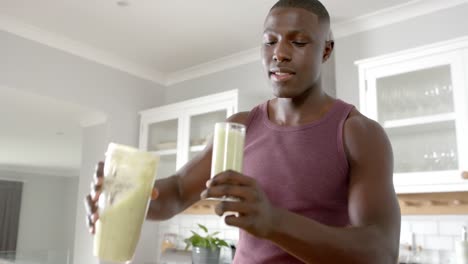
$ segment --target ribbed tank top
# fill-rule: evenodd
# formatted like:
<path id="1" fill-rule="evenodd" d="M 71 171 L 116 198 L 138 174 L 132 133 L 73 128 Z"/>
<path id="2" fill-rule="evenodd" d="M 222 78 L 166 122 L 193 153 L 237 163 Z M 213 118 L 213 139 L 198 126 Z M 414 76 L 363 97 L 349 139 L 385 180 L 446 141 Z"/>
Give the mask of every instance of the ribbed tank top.
<path id="1" fill-rule="evenodd" d="M 297 126 L 280 126 L 270 121 L 268 115 L 268 101 L 256 107 L 249 114 L 246 124 L 247 128 L 244 155 L 244 174 L 255 178 L 267 195 L 273 205 L 304 216 L 330 226 L 345 226 L 349 225 L 348 206 L 348 200 L 349 168 L 343 144 L 343 125 L 353 106 L 337 99 L 325 115 L 320 119 L 308 124 Z M 297 263 L 303 263 L 287 253 L 270 241 L 259 239 L 240 229 L 240 235 L 234 260 L 235 264 Z"/>

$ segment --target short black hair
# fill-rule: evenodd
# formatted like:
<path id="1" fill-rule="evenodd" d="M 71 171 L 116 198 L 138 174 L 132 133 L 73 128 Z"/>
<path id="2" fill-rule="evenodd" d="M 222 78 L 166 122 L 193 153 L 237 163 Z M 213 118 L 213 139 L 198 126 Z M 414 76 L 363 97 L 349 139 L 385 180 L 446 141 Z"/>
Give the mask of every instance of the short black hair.
<path id="1" fill-rule="evenodd" d="M 294 8 L 301 8 L 311 12 L 318 16 L 319 22 L 324 23 L 330 23 L 330 17 L 329 13 L 324 5 L 318 0 L 279 0 L 270 10 L 270 11 L 274 9 L 279 7 Z"/>

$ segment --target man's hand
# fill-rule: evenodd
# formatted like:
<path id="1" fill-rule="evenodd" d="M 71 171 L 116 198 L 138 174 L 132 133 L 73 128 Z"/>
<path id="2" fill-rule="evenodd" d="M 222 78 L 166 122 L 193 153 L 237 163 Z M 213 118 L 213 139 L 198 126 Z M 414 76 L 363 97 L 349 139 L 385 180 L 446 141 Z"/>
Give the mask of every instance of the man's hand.
<path id="1" fill-rule="evenodd" d="M 272 206 L 266 195 L 254 179 L 234 171 L 228 171 L 219 174 L 211 180 L 207 182 L 207 189 L 201 193 L 201 199 L 211 198 L 234 197 L 240 200 L 236 202 L 230 202 L 224 201 L 218 204 L 215 209 L 216 214 L 220 216 L 227 212 L 233 212 L 238 213 L 238 216 L 230 215 L 225 218 L 226 225 L 236 226 L 243 229 L 255 236 L 262 238 L 267 238 L 271 233 L 275 225 L 275 220 L 276 208 Z"/>
<path id="2" fill-rule="evenodd" d="M 104 180 L 103 176 L 104 166 L 104 162 L 99 162 L 96 167 L 93 183 L 92 181 L 91 185 L 91 189 L 90 194 L 87 195 L 85 199 L 85 207 L 87 212 L 86 221 L 88 225 L 89 232 L 93 234 L 95 233 L 95 224 L 99 218 L 98 209 L 97 204 L 101 193 Z M 151 197 L 151 201 L 157 199 L 158 193 L 157 189 L 153 188 Z"/>

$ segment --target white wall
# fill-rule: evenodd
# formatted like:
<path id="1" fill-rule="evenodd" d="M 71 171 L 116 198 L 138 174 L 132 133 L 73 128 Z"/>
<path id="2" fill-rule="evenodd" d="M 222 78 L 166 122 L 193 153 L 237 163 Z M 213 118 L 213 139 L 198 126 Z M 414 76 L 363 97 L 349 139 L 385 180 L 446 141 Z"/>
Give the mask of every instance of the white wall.
<path id="1" fill-rule="evenodd" d="M 17 252 L 20 258 L 27 258 L 30 260 L 46 260 L 49 258 L 49 264 L 62 264 L 66 263 L 68 252 L 72 251 L 73 247 L 75 221 L 76 203 L 76 196 L 78 184 L 78 177 L 62 177 L 2 170 L 0 173 L 0 178 L 10 180 L 23 181 L 23 187 L 17 248 Z"/>
<path id="2" fill-rule="evenodd" d="M 79 176 L 71 178 L 67 178 L 68 184 L 66 185 L 64 190 L 65 192 L 64 202 L 67 206 L 66 211 L 67 212 L 63 217 L 65 222 L 68 223 L 64 232 L 65 232 L 67 239 L 66 243 L 70 246 L 70 250 L 69 254 L 70 264 L 73 259 L 73 255 L 75 243 L 75 229 L 77 221 L 76 222 L 77 212 L 77 206 L 81 206 L 81 204 L 77 204 L 78 192 Z"/>
<path id="3" fill-rule="evenodd" d="M 391 25 L 337 39 L 336 42 L 336 57 L 337 97 L 341 98 L 357 106 L 359 106 L 358 70 L 354 63 L 355 61 L 417 47 L 468 35 L 468 15 L 468 3 L 454 8 L 444 10 Z"/>
<path id="4" fill-rule="evenodd" d="M 271 97 L 271 91 L 267 84 L 266 78 L 262 68 L 261 62 L 257 61 L 234 68 L 204 76 L 196 79 L 190 80 L 167 87 L 165 100 L 165 104 L 177 102 L 224 91 L 235 89 L 239 89 L 239 110 L 242 111 L 250 110 L 254 106 Z"/>
<path id="5" fill-rule="evenodd" d="M 164 92 L 163 88 L 155 83 L 137 78 L 125 73 L 69 54 L 16 36 L 0 30 L 0 81 L 0 85 L 42 95 L 88 107 L 108 114 L 110 138 L 129 144 L 137 144 L 138 126 L 137 111 L 158 105 L 163 102 Z"/>
<path id="6" fill-rule="evenodd" d="M 92 248 L 93 242 L 91 234 L 89 234 L 86 224 L 86 213 L 83 206 L 85 197 L 90 190 L 90 184 L 93 179 L 93 174 L 96 165 L 96 161 L 102 160 L 103 154 L 106 147 L 106 143 L 107 137 L 106 132 L 106 124 L 102 124 L 86 128 L 83 129 L 83 144 L 82 155 L 83 159 L 78 190 L 78 198 L 76 204 L 78 209 L 76 213 L 75 234 L 74 255 L 74 259 L 73 263 L 78 264 L 88 264 L 97 263 L 96 259 L 93 256 Z"/>
<path id="7" fill-rule="evenodd" d="M 84 216 L 83 198 L 89 191 L 89 186 L 96 162 L 102 159 L 108 142 L 113 141 L 136 146 L 138 141 L 138 130 L 139 126 L 138 111 L 156 106 L 161 105 L 164 99 L 164 91 L 162 87 L 149 81 L 143 80 L 125 73 L 22 38 L 0 30 L 0 86 L 12 88 L 84 106 L 104 113 L 108 116 L 106 124 L 92 128 L 84 129 L 82 168 L 80 174 L 77 204 L 75 239 L 74 264 L 91 264 L 97 262 L 91 255 L 91 239 L 85 227 Z"/>

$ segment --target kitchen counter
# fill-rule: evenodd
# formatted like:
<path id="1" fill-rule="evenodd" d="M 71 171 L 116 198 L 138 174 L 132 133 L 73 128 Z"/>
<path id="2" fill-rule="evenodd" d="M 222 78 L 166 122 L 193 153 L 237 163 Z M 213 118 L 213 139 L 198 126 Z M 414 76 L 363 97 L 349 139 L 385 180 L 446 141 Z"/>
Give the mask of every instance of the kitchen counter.
<path id="1" fill-rule="evenodd" d="M 160 258 L 161 263 L 174 264 L 186 264 L 184 263 L 190 264 L 191 262 L 191 251 L 180 250 L 174 249 L 168 249 L 162 253 L 161 256 L 161 260 Z"/>
<path id="2" fill-rule="evenodd" d="M 160 261 L 161 264 L 191 264 L 192 262 L 191 255 L 191 251 L 180 250 L 174 249 L 169 249 L 162 253 Z M 226 255 L 222 251 L 220 260 L 220 264 L 230 264 L 231 262 L 230 258 L 228 258 L 228 257 L 230 253 Z"/>

